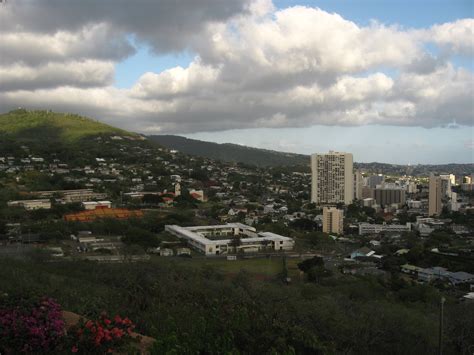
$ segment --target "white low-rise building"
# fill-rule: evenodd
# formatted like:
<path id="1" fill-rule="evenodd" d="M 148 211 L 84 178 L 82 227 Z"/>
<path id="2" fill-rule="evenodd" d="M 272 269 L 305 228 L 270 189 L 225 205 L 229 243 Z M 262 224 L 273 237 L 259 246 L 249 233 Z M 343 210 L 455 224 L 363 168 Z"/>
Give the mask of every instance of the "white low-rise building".
<path id="1" fill-rule="evenodd" d="M 97 201 L 99 202 L 93 201 L 85 201 L 87 202 L 82 202 L 82 204 L 85 210 L 94 210 L 100 208 L 111 208 L 112 203 L 109 201 Z"/>
<path id="2" fill-rule="evenodd" d="M 47 209 L 51 209 L 51 201 L 48 199 L 37 199 L 33 200 L 26 200 L 10 201 L 7 203 L 9 207 L 22 207 L 26 209 L 26 210 Z"/>
<path id="3" fill-rule="evenodd" d="M 422 208 L 422 201 L 414 200 L 408 200 L 407 202 L 408 208 L 413 209 L 418 209 Z"/>
<path id="4" fill-rule="evenodd" d="M 375 200 L 372 198 L 367 198 L 363 199 L 363 206 L 366 207 L 373 207 L 375 204 Z"/>
<path id="5" fill-rule="evenodd" d="M 223 225 L 184 227 L 176 225 L 166 225 L 164 230 L 177 237 L 186 241 L 190 246 L 206 255 L 220 255 L 238 251 L 247 252 L 256 252 L 262 250 L 273 250 L 277 251 L 284 250 L 292 250 L 294 246 L 294 239 L 269 232 L 257 232 L 255 228 L 239 223 L 230 223 Z"/>
<path id="6" fill-rule="evenodd" d="M 406 225 L 390 224 L 379 224 L 359 223 L 359 235 L 370 234 L 377 234 L 382 232 L 389 233 L 398 233 L 411 231 L 411 224 L 407 223 Z"/>
<path id="7" fill-rule="evenodd" d="M 63 190 L 47 191 L 43 191 L 31 192 L 36 196 L 42 198 L 53 198 L 59 196 L 65 203 L 69 203 L 89 201 L 97 199 L 104 199 L 107 195 L 104 193 L 97 193 L 90 189 L 78 189 L 74 190 Z"/>

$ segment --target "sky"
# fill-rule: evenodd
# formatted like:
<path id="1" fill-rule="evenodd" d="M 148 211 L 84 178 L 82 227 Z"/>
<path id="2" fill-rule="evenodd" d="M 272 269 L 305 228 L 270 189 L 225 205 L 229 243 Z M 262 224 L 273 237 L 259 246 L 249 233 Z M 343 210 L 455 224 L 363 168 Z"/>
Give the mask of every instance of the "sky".
<path id="1" fill-rule="evenodd" d="M 79 113 L 119 127 L 146 134 L 177 134 L 203 140 L 232 143 L 305 154 L 335 150 L 353 152 L 355 161 L 411 164 L 474 163 L 474 1 L 456 0 L 313 0 L 134 0 L 10 0 L 0 4 L 0 113 L 19 107 Z"/>

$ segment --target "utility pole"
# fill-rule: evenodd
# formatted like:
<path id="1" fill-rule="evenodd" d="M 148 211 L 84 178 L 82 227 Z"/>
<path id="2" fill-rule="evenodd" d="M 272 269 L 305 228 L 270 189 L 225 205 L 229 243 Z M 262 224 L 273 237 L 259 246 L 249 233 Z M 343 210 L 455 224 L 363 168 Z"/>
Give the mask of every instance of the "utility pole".
<path id="1" fill-rule="evenodd" d="M 286 255 L 284 256 L 283 257 L 283 277 L 284 281 L 287 285 L 290 284 L 291 280 L 291 278 L 289 276 L 287 261 L 287 259 Z"/>
<path id="2" fill-rule="evenodd" d="M 439 323 L 439 335 L 438 354 L 441 355 L 442 355 L 443 339 L 443 321 L 444 316 L 443 314 L 444 310 L 444 306 L 445 298 L 443 297 L 441 297 L 440 304 Z"/>

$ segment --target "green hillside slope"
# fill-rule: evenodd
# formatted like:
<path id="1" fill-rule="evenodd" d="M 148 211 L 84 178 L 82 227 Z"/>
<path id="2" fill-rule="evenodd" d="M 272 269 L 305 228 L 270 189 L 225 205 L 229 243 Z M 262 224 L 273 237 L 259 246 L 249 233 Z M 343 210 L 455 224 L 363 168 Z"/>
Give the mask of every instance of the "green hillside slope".
<path id="1" fill-rule="evenodd" d="M 0 134 L 18 140 L 41 140 L 45 142 L 47 140 L 60 141 L 63 143 L 71 143 L 88 136 L 103 134 L 114 134 L 121 135 L 136 136 L 136 134 L 125 131 L 78 115 L 65 113 L 57 113 L 49 111 L 28 111 L 23 109 L 19 109 L 0 115 Z"/>
<path id="2" fill-rule="evenodd" d="M 198 156 L 229 162 L 238 162 L 262 167 L 273 166 L 282 166 L 309 165 L 309 157 L 304 155 L 254 148 L 227 143 L 221 144 L 185 138 L 185 137 L 170 135 L 155 135 L 148 138 L 170 149 L 175 149 L 187 154 Z"/>

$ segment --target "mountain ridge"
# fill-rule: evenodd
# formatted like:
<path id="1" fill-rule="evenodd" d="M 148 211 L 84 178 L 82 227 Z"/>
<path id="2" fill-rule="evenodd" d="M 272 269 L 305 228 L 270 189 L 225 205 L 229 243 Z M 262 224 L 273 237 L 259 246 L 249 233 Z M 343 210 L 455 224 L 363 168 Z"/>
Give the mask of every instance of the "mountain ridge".
<path id="1" fill-rule="evenodd" d="M 244 146 L 231 143 L 218 143 L 202 141 L 174 135 L 154 135 L 146 136 L 115 127 L 87 117 L 69 113 L 59 113 L 46 110 L 32 110 L 18 109 L 0 115 L 0 151 L 6 154 L 15 149 L 20 149 L 20 145 L 25 143 L 32 144 L 38 149 L 45 152 L 52 149 L 57 153 L 63 150 L 69 151 L 71 155 L 81 154 L 85 149 L 91 148 L 91 140 L 98 139 L 102 136 L 119 136 L 133 140 L 145 140 L 150 144 L 177 150 L 188 155 L 234 163 L 241 163 L 258 167 L 296 167 L 300 170 L 309 172 L 310 155 L 306 155 Z M 383 173 L 406 174 L 452 173 L 457 175 L 474 173 L 474 164 L 425 164 L 409 165 L 380 163 L 376 162 L 366 163 L 355 162 L 353 167 L 368 170 L 373 173 Z M 79 146 L 81 151 L 76 151 Z"/>
<path id="2" fill-rule="evenodd" d="M 169 149 L 175 149 L 186 154 L 229 162 L 250 164 L 260 167 L 299 166 L 304 166 L 309 170 L 310 159 L 310 155 L 282 152 L 271 150 L 245 146 L 231 143 L 216 143 L 193 139 L 175 135 L 152 135 L 147 138 Z M 425 164 L 407 165 L 409 164 L 395 164 L 375 162 L 354 162 L 354 167 L 358 169 L 363 169 L 383 173 L 392 172 L 397 174 L 424 173 L 436 172 L 441 173 L 469 174 L 474 172 L 474 164 L 470 163 Z"/>
<path id="3" fill-rule="evenodd" d="M 283 166 L 309 165 L 309 156 L 301 154 L 291 153 L 238 145 L 231 143 L 217 143 L 197 140 L 175 135 L 152 135 L 147 138 L 170 149 L 175 149 L 183 153 L 198 156 L 229 162 L 250 164 L 260 167 Z"/>

